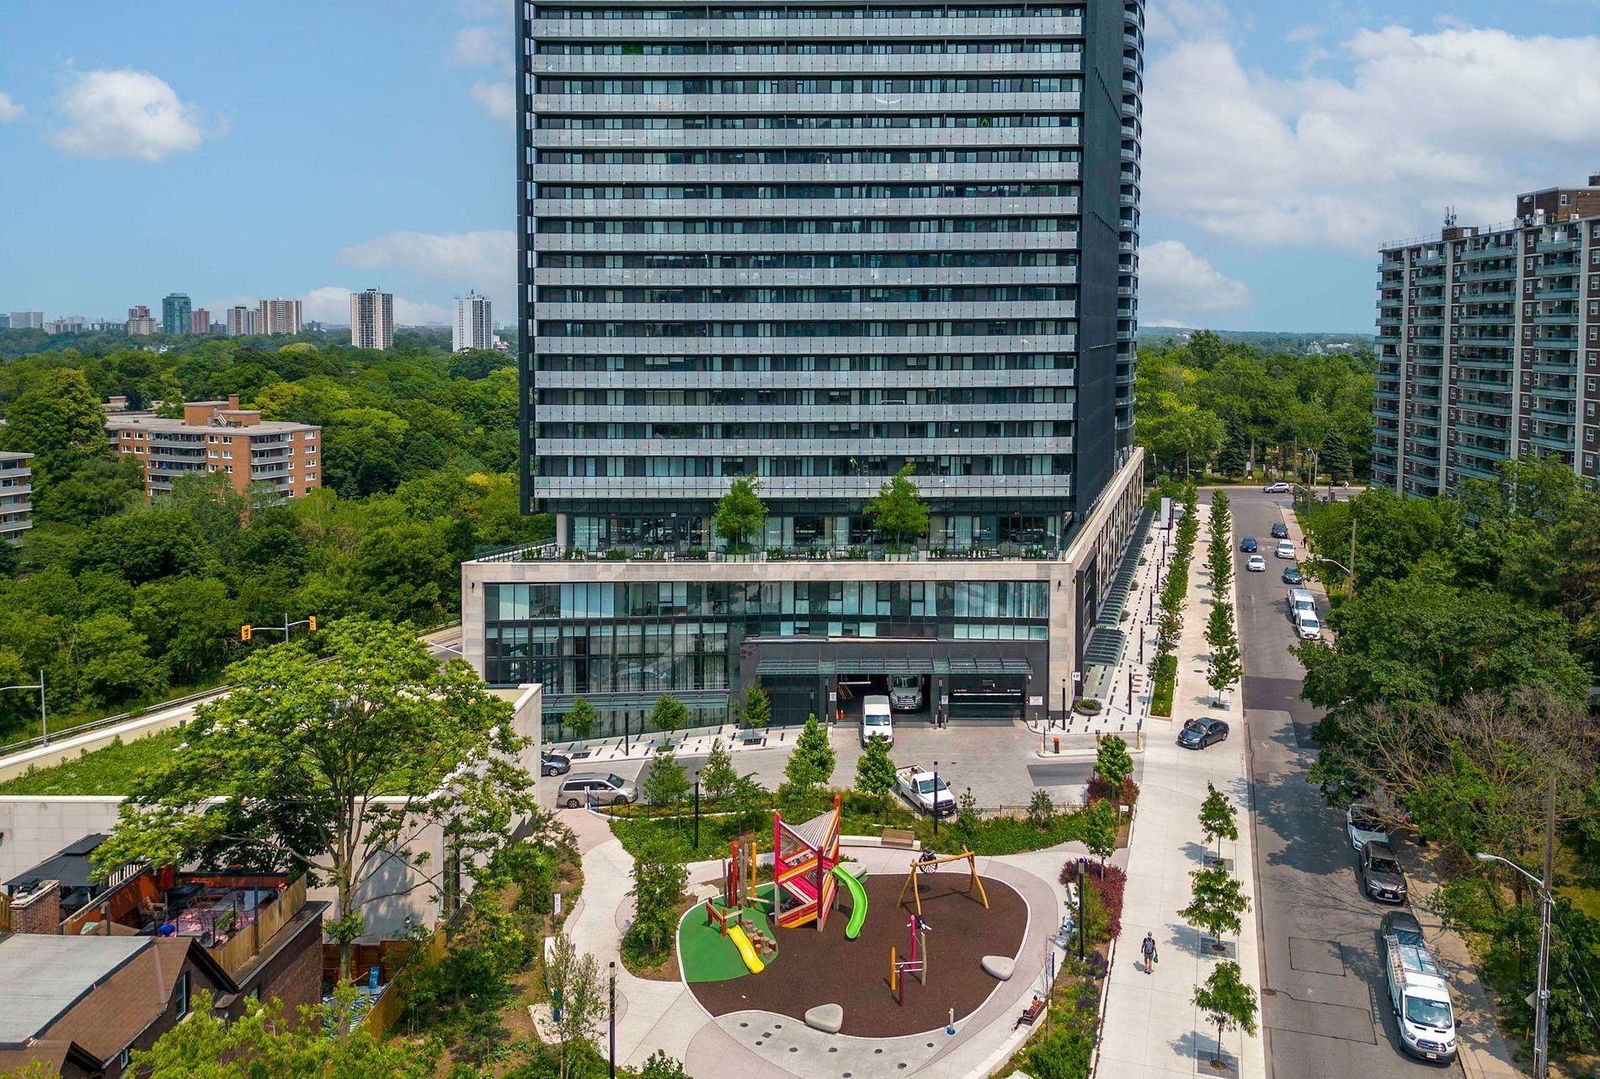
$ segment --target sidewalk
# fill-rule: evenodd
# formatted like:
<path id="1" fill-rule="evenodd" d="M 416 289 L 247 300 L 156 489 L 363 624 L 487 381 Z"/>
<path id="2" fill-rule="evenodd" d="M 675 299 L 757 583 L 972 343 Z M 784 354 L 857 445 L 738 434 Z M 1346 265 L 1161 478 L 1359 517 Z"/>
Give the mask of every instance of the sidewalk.
<path id="1" fill-rule="evenodd" d="M 1227 1074 L 1259 1079 L 1267 1074 L 1262 1040 L 1231 1031 L 1222 1042 L 1229 1071 L 1212 1070 L 1216 1034 L 1192 1004 L 1192 994 L 1218 961 L 1202 949 L 1198 932 L 1180 921 L 1176 912 L 1191 900 L 1190 872 L 1201 867 L 1206 850 L 1197 819 L 1208 780 L 1229 796 L 1240 812 L 1238 843 L 1223 843 L 1223 853 L 1254 903 L 1249 815 L 1252 811 L 1245 756 L 1247 738 L 1239 708 L 1218 709 L 1205 678 L 1208 649 L 1203 636 L 1211 605 L 1206 557 L 1209 534 L 1203 505 L 1200 531 L 1191 565 L 1172 719 L 1147 718 L 1141 794 L 1131 840 L 1122 936 L 1111 975 L 1107 1011 L 1101 1037 L 1097 1074 L 1113 1079 Z M 1198 752 L 1180 749 L 1174 739 L 1185 720 L 1207 715 L 1225 718 L 1233 728 L 1228 740 Z M 1254 913 L 1245 914 L 1236 957 L 1246 982 L 1259 990 L 1260 963 Z M 1159 960 L 1150 974 L 1139 961 L 1138 943 L 1148 931 L 1156 935 Z"/>

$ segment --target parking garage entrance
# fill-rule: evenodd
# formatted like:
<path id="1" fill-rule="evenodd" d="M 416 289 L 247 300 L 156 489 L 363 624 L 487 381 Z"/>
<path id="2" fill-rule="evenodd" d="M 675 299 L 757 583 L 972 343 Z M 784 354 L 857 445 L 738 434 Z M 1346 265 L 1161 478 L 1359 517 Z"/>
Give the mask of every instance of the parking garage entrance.
<path id="1" fill-rule="evenodd" d="M 757 679 L 771 697 L 774 724 L 802 723 L 807 715 L 830 716 L 838 723 L 859 722 L 865 697 L 888 696 L 897 722 L 931 723 L 940 718 L 951 724 L 1010 724 L 1026 717 L 1032 685 L 1043 694 L 1045 647 L 1044 642 L 950 642 L 925 640 L 749 638 L 741 651 L 740 694 Z"/>

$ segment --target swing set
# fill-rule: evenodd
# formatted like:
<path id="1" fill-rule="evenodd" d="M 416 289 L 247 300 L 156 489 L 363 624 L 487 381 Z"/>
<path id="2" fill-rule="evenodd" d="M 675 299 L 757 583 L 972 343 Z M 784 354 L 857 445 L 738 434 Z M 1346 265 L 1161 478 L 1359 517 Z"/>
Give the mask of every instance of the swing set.
<path id="1" fill-rule="evenodd" d="M 969 876 L 968 894 L 979 900 L 985 909 L 990 909 L 990 904 L 980 878 L 976 871 L 975 854 L 964 846 L 961 853 L 940 857 L 926 857 L 911 862 L 907 876 L 897 899 L 897 905 L 903 904 L 909 889 L 916 901 L 916 915 L 920 918 L 922 911 L 920 893 L 919 874 L 945 864 L 964 860 L 968 863 Z"/>

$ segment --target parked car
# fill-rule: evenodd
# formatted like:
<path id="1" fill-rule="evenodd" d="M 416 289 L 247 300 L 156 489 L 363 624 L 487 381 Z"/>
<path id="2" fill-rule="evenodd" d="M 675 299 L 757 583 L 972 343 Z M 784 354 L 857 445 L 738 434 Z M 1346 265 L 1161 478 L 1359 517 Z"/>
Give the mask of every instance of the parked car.
<path id="1" fill-rule="evenodd" d="M 1260 554 L 1251 554 L 1247 560 L 1247 570 L 1250 572 L 1266 572 L 1266 561 Z"/>
<path id="2" fill-rule="evenodd" d="M 1364 803 L 1353 803 L 1346 811 L 1347 834 L 1353 848 L 1360 852 L 1368 842 L 1378 842 L 1388 845 L 1389 839 L 1385 826 L 1371 805 Z"/>
<path id="3" fill-rule="evenodd" d="M 1277 481 L 1263 486 L 1263 492 L 1268 494 L 1281 493 L 1288 493 L 1292 490 L 1291 483 L 1284 481 Z"/>
<path id="4" fill-rule="evenodd" d="M 1271 526 L 1271 537 L 1278 539 L 1285 539 L 1289 537 L 1289 533 L 1286 524 L 1280 521 L 1275 523 Z"/>
<path id="5" fill-rule="evenodd" d="M 1177 737 L 1177 742 L 1180 747 L 1198 750 L 1227 738 L 1230 726 L 1224 721 L 1212 718 L 1201 718 L 1187 721 Z"/>
<path id="6" fill-rule="evenodd" d="M 1360 853 L 1360 873 L 1364 890 L 1369 897 L 1380 902 L 1402 904 L 1406 902 L 1408 890 L 1406 880 L 1395 853 L 1389 843 L 1370 839 Z"/>
<path id="7" fill-rule="evenodd" d="M 1295 545 L 1291 540 L 1286 539 L 1282 539 L 1278 541 L 1274 551 L 1275 558 L 1294 560 L 1297 556 Z"/>
<path id="8" fill-rule="evenodd" d="M 921 812 L 939 816 L 951 816 L 956 810 L 956 800 L 944 778 L 913 764 L 896 770 L 896 783 L 899 793 Z"/>
<path id="9" fill-rule="evenodd" d="M 557 797 L 558 804 L 571 808 L 577 808 L 592 802 L 601 805 L 625 805 L 637 801 L 638 793 L 634 784 L 614 774 L 590 773 L 582 773 L 568 776 L 561 785 Z"/>
<path id="10" fill-rule="evenodd" d="M 541 775 L 548 776 L 564 775 L 571 770 L 571 759 L 567 755 L 551 752 L 542 752 L 541 757 Z"/>
<path id="11" fill-rule="evenodd" d="M 1295 614 L 1295 624 L 1297 635 L 1301 640 L 1322 641 L 1322 627 L 1320 621 L 1314 612 L 1300 611 Z"/>
<path id="12" fill-rule="evenodd" d="M 1258 549 L 1258 544 L 1256 538 L 1251 536 L 1247 536 L 1240 542 L 1240 551 L 1246 553 L 1255 553 Z"/>
<path id="13" fill-rule="evenodd" d="M 1281 577 L 1282 582 L 1294 586 L 1300 586 L 1304 584 L 1304 578 L 1297 566 L 1292 565 L 1285 568 Z"/>

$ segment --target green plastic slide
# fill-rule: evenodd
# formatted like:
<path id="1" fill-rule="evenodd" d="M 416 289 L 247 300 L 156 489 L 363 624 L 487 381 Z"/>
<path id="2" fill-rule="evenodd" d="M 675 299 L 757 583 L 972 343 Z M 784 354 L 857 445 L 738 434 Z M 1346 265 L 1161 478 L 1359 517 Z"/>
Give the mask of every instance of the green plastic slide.
<path id="1" fill-rule="evenodd" d="M 852 940 L 858 937 L 864 925 L 868 909 L 868 901 L 866 893 L 860 881 L 841 866 L 835 866 L 831 871 L 833 876 L 844 885 L 851 895 L 852 905 L 851 914 L 845 930 L 846 938 Z"/>

